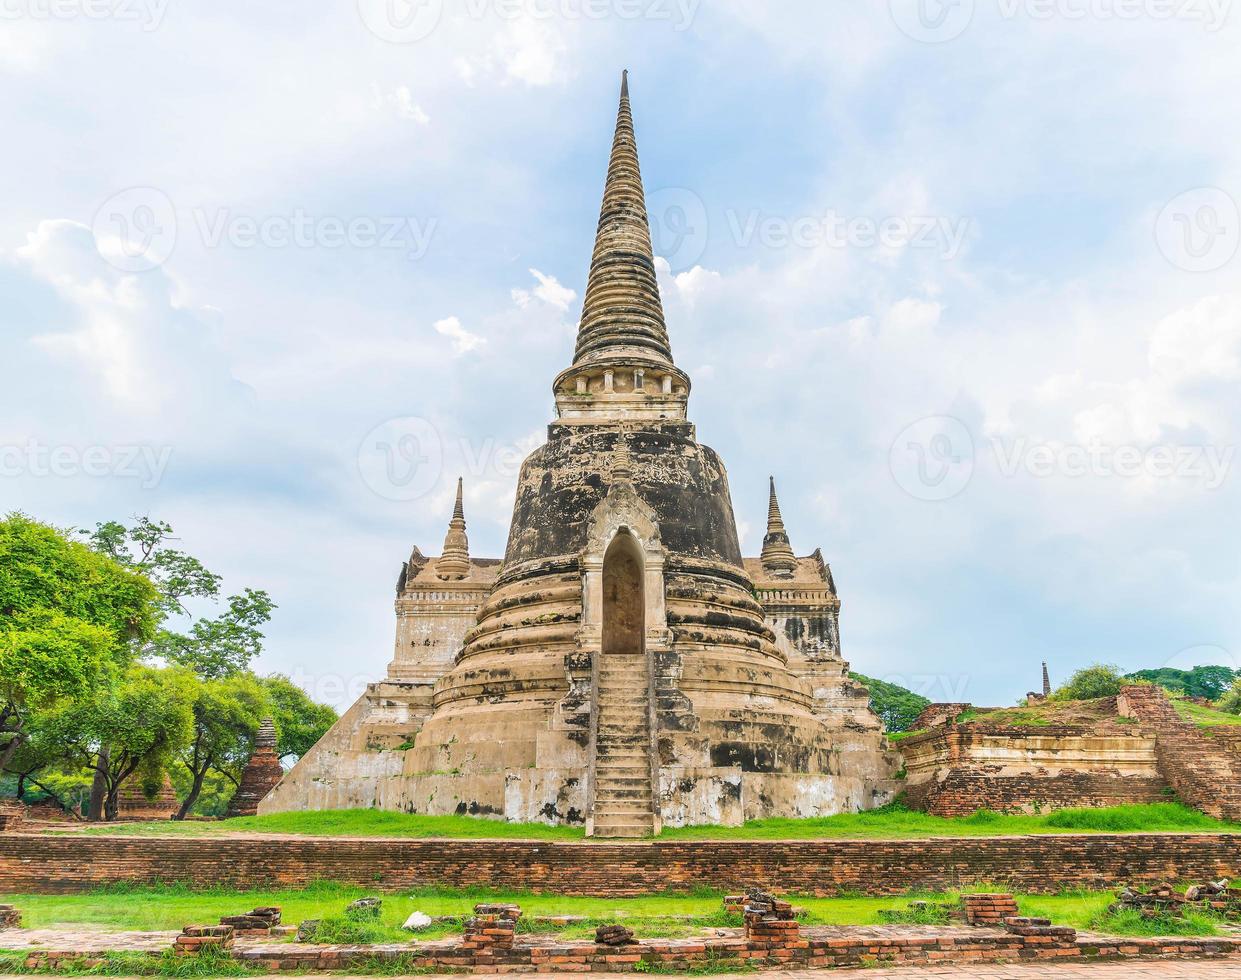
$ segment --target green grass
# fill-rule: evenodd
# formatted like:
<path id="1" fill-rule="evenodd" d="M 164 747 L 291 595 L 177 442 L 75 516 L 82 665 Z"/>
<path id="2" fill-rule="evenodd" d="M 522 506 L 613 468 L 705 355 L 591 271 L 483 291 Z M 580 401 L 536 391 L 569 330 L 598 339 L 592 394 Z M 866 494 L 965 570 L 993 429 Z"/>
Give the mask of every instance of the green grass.
<path id="1" fill-rule="evenodd" d="M 211 836 L 237 833 L 292 834 L 312 836 L 334 836 L 427 838 L 577 840 L 585 836 L 581 827 L 550 826 L 536 823 L 512 823 L 466 816 L 427 816 L 372 809 L 292 812 L 239 818 L 224 821 L 162 821 L 147 823 L 91 826 L 71 829 L 73 833 L 137 836 Z"/>
<path id="2" fill-rule="evenodd" d="M 740 918 L 722 911 L 723 893 L 706 891 L 689 895 L 657 895 L 629 898 L 588 898 L 477 890 L 424 889 L 383 897 L 383 909 L 369 940 L 387 943 L 441 938 L 460 933 L 460 922 L 438 923 L 414 936 L 399 927 L 415 909 L 432 916 L 467 917 L 477 902 L 517 903 L 524 911 L 518 930 L 523 933 L 554 933 L 564 939 L 591 939 L 598 924 L 625 923 L 641 938 L 679 938 L 697 935 L 703 928 L 740 926 Z M 240 892 L 213 890 L 196 893 L 182 887 L 112 889 L 77 895 L 6 895 L 0 901 L 22 908 L 28 928 L 91 926 L 125 930 L 178 930 L 187 924 L 213 924 L 221 915 L 237 914 L 262 905 L 279 905 L 286 924 L 295 925 L 306 919 L 340 918 L 348 904 L 367 893 L 361 889 L 322 882 L 302 891 L 281 890 Z M 904 898 L 882 897 L 825 898 L 789 896 L 795 905 L 806 910 L 805 925 L 882 925 L 884 911 L 904 907 L 912 897 L 936 903 L 957 901 L 957 893 L 945 894 L 912 894 Z M 1104 932 L 1100 920 L 1116 897 L 1110 892 L 1083 892 L 1052 896 L 1017 896 L 1021 914 L 1051 918 L 1056 923 Z M 1149 923 L 1117 918 L 1105 931 L 1126 935 L 1151 935 Z M 532 921 L 534 916 L 583 915 L 587 921 L 558 928 Z M 979 885 L 970 892 L 1005 890 L 998 885 Z"/>
<path id="3" fill-rule="evenodd" d="M 1174 696 L 1170 696 L 1170 701 L 1182 720 L 1196 725 L 1201 728 L 1208 729 L 1216 727 L 1241 725 L 1241 715 L 1230 714 L 1217 709 L 1208 707 Z"/>
<path id="4" fill-rule="evenodd" d="M 1216 820 L 1178 803 L 1153 804 L 1091 809 L 1065 809 L 1042 814 L 1001 814 L 984 810 L 964 818 L 944 818 L 906 809 L 898 804 L 859 813 L 807 819 L 774 818 L 752 821 L 740 827 L 703 826 L 665 829 L 659 838 L 671 840 L 774 839 L 914 839 L 934 837 L 982 837 L 1006 835 L 1140 831 L 1153 832 L 1241 832 L 1241 825 Z M 75 833 L 156 836 L 212 836 L 239 833 L 258 833 L 330 836 L 414 838 L 497 838 L 547 840 L 583 840 L 581 828 L 509 823 L 470 817 L 433 817 L 374 810 L 347 810 L 288 813 L 215 822 L 172 822 L 90 827 Z"/>
<path id="5" fill-rule="evenodd" d="M 668 839 L 804 839 L 808 838 L 899 839 L 938 837 L 980 837 L 1010 835 L 1135 831 L 1158 832 L 1241 832 L 1241 825 L 1218 821 L 1179 803 L 1152 804 L 1090 809 L 1063 809 L 1044 814 L 1001 814 L 984 810 L 964 818 L 942 818 L 892 805 L 881 809 L 831 817 L 795 820 L 776 818 L 752 821 L 740 827 L 698 827 L 665 829 L 661 837 Z"/>

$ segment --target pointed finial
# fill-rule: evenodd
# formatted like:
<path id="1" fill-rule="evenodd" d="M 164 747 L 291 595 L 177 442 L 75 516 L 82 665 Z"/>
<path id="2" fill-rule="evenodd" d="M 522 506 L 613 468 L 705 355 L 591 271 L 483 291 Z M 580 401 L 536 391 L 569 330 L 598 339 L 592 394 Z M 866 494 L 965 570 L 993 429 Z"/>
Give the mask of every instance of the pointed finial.
<path id="1" fill-rule="evenodd" d="M 612 361 L 631 362 L 635 357 L 650 366 L 674 368 L 655 270 L 652 245 L 629 98 L 628 71 L 624 71 L 613 142 L 575 352 L 575 365 Z"/>
<path id="2" fill-rule="evenodd" d="M 767 534 L 764 538 L 761 559 L 764 570 L 775 577 L 791 577 L 798 564 L 785 529 L 777 498 L 774 477 L 769 477 L 769 505 Z"/>
<path id="3" fill-rule="evenodd" d="M 277 745 L 277 735 L 273 719 L 269 717 L 263 720 L 256 734 L 255 741 L 255 750 L 269 749 L 274 750 Z"/>
<path id="4" fill-rule="evenodd" d="M 458 482 L 453 517 L 454 520 L 459 519 L 464 521 L 463 502 L 463 478 L 459 477 Z"/>
<path id="5" fill-rule="evenodd" d="M 1043 662 L 1042 666 L 1043 678 L 1043 694 L 1045 697 L 1049 696 L 1052 692 L 1047 662 Z"/>
<path id="6" fill-rule="evenodd" d="M 459 478 L 453 514 L 445 540 L 441 556 L 436 566 L 436 574 L 439 579 L 447 581 L 464 579 L 470 572 L 470 562 L 463 506 L 463 479 Z"/>

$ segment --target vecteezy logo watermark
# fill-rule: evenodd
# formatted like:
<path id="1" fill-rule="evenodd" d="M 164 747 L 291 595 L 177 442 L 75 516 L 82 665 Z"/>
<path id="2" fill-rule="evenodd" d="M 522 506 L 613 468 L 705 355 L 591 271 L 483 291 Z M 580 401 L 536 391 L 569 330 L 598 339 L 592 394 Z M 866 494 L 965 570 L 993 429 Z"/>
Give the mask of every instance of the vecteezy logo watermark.
<path id="1" fill-rule="evenodd" d="M 119 192 L 108 199 L 97 211 L 92 222 L 92 231 L 98 252 L 111 264 L 127 272 L 140 272 L 152 269 L 164 263 L 171 255 L 176 245 L 177 231 L 176 213 L 172 201 L 163 191 L 149 187 L 134 187 Z"/>
<path id="2" fill-rule="evenodd" d="M 949 416 L 932 416 L 920 420 L 905 428 L 894 441 L 889 452 L 889 467 L 898 486 L 917 499 L 928 501 L 943 501 L 955 497 L 967 487 L 973 475 L 975 463 L 975 448 L 972 435 L 962 421 Z"/>
<path id="3" fill-rule="evenodd" d="M 935 215 L 896 215 L 879 218 L 871 216 L 844 217 L 832 209 L 819 216 L 790 217 L 766 214 L 756 209 L 743 216 L 732 210 L 726 213 L 730 232 L 738 247 L 749 247 L 755 243 L 768 248 L 847 248 L 864 249 L 881 248 L 898 249 L 903 248 L 934 249 L 940 258 L 950 261 L 959 255 L 972 225 L 972 219 Z"/>
<path id="4" fill-rule="evenodd" d="M 682 187 L 660 188 L 647 196 L 646 203 L 654 253 L 665 259 L 674 273 L 684 271 L 694 266 L 704 254 L 708 241 L 709 223 L 706 206 L 701 198 L 693 191 Z"/>
<path id="5" fill-rule="evenodd" d="M 1235 446 L 1183 446 L 1161 445 L 1142 447 L 1127 445 L 1114 446 L 1096 442 L 1085 445 L 1054 443 L 1033 443 L 1021 437 L 1008 442 L 996 437 L 991 443 L 1000 475 L 1011 479 L 1023 472 L 1036 478 L 1062 477 L 1075 478 L 1089 477 L 1133 479 L 1143 477 L 1192 481 L 1211 491 L 1222 486 L 1229 474 L 1236 454 Z"/>
<path id="6" fill-rule="evenodd" d="M 900 31 L 915 40 L 926 43 L 941 43 L 957 38 L 970 26 L 974 13 L 974 0 L 889 0 L 889 9 L 892 19 Z"/>
<path id="7" fill-rule="evenodd" d="M 1208 272 L 1218 270 L 1228 263 L 1237 253 L 1241 228 L 1241 213 L 1236 202 L 1228 193 L 1217 187 L 1203 187 L 1190 190 L 1176 196 L 1161 210 L 1155 224 L 1155 240 L 1160 251 L 1168 261 L 1177 267 L 1190 272 Z"/>
<path id="8" fill-rule="evenodd" d="M 457 475 L 509 481 L 518 475 L 529 448 L 488 437 L 477 439 L 464 436 L 446 441 L 434 423 L 424 418 L 411 416 L 387 420 L 367 434 L 358 447 L 358 467 L 364 483 L 379 496 L 392 501 L 411 501 L 427 495 L 436 489 L 450 459 L 453 465 L 451 472 L 454 479 Z"/>
<path id="9" fill-rule="evenodd" d="M 357 0 L 359 14 L 366 27 L 380 39 L 393 43 L 412 43 L 428 37 L 438 26 L 443 13 L 443 0 Z"/>
<path id="10" fill-rule="evenodd" d="M 0 477 L 11 478 L 26 476 L 38 478 L 112 478 L 137 480 L 142 489 L 152 489 L 160 483 L 174 451 L 170 446 L 157 447 L 146 445 L 89 446 L 47 445 L 30 438 L 24 445 L 0 445 Z"/>
<path id="11" fill-rule="evenodd" d="M 471 21 L 480 21 L 489 17 L 504 21 L 526 20 L 537 21 L 556 19 L 564 21 L 643 20 L 668 23 L 676 32 L 689 29 L 702 0 L 457 0 L 452 11 Z M 383 40 L 394 43 L 413 43 L 424 39 L 436 30 L 444 16 L 444 0 L 357 0 L 360 19 L 372 33 Z"/>
<path id="12" fill-rule="evenodd" d="M 106 20 L 136 22 L 146 32 L 154 31 L 161 25 L 170 0 L 0 0 L 0 20 L 66 21 L 82 19 L 100 21 Z"/>
<path id="13" fill-rule="evenodd" d="M 226 245 L 240 249 L 262 248 L 385 249 L 404 250 L 412 261 L 425 257 L 438 227 L 438 219 L 391 215 L 371 216 L 313 215 L 299 207 L 287 213 L 259 215 L 239 213 L 230 208 L 197 208 L 191 209 L 189 227 L 207 249 Z M 111 196 L 96 213 L 91 227 L 98 251 L 107 261 L 126 272 L 143 272 L 160 266 L 171 257 L 179 234 L 177 210 L 168 195 L 153 187 L 133 187 Z"/>
<path id="14" fill-rule="evenodd" d="M 437 485 L 443 468 L 444 457 L 442 440 L 436 427 L 428 420 L 418 417 L 401 417 L 384 422 L 366 435 L 359 446 L 357 459 L 360 474 L 367 487 L 382 498 L 393 501 L 414 501 L 433 491 Z"/>

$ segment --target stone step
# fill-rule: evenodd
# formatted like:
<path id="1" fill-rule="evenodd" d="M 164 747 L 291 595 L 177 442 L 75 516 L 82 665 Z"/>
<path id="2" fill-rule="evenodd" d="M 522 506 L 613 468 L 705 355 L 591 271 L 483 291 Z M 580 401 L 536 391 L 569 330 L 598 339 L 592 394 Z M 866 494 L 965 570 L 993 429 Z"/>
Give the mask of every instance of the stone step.
<path id="1" fill-rule="evenodd" d="M 630 746 L 600 746 L 596 742 L 596 769 L 635 769 L 650 772 L 650 756 L 643 748 L 637 748 Z"/>
<path id="2" fill-rule="evenodd" d="M 626 773 L 622 775 L 615 775 L 604 772 L 596 775 L 595 784 L 597 793 L 606 793 L 617 792 L 628 793 L 636 790 L 648 793 L 651 791 L 651 774 L 649 770 L 645 773 Z"/>
<path id="3" fill-rule="evenodd" d="M 609 816 L 628 821 L 643 819 L 651 815 L 654 809 L 652 797 L 643 798 L 637 797 L 611 798 L 597 807 L 597 814 L 600 818 Z"/>
<path id="4" fill-rule="evenodd" d="M 629 838 L 638 838 L 652 835 L 654 828 L 653 817 L 643 821 L 634 821 L 606 820 L 601 817 L 595 819 L 594 828 L 594 837 Z"/>

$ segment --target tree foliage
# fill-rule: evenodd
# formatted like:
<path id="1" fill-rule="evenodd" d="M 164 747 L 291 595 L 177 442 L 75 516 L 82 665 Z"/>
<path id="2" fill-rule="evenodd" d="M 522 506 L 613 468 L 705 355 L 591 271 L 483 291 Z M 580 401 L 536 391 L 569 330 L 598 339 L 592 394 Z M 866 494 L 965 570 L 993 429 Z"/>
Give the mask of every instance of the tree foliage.
<path id="1" fill-rule="evenodd" d="M 304 691 L 284 675 L 275 674 L 264 678 L 262 682 L 269 698 L 270 711 L 278 733 L 277 752 L 281 759 L 300 758 L 338 721 L 338 714 L 332 707 L 314 702 Z"/>
<path id="2" fill-rule="evenodd" d="M 118 798 L 122 785 L 136 773 L 146 782 L 158 784 L 168 766 L 190 742 L 194 733 L 193 703 L 198 680 L 187 670 L 135 665 L 117 683 L 94 692 L 91 696 L 61 705 L 46 719 L 49 736 L 62 743 L 81 767 L 99 775 L 105 789 L 104 813 L 110 821 L 118 816 Z"/>
<path id="3" fill-rule="evenodd" d="M 158 621 L 157 593 L 148 580 L 54 529 L 17 513 L 0 522 L 0 770 L 28 737 L 28 719 L 65 698 L 87 696 L 121 670 L 131 659 L 132 645 L 153 637 Z"/>
<path id="4" fill-rule="evenodd" d="M 1079 670 L 1073 674 L 1068 682 L 1053 692 L 1052 696 L 1053 700 L 1087 700 L 1114 696 L 1118 694 L 1125 681 L 1118 668 L 1112 665 L 1097 664 Z"/>
<path id="5" fill-rule="evenodd" d="M 879 716 L 888 732 L 896 732 L 907 731 L 920 713 L 930 704 L 930 700 L 896 684 L 871 678 L 852 671 L 850 676 L 867 687 L 870 692 L 870 707 Z"/>
<path id="6" fill-rule="evenodd" d="M 1158 685 L 1170 691 L 1188 696 L 1217 701 L 1225 695 L 1236 679 L 1241 678 L 1241 672 L 1225 666 L 1209 665 L 1195 667 L 1188 671 L 1169 667 L 1143 670 L 1126 675 L 1126 679 L 1145 681 Z"/>

